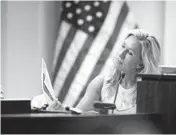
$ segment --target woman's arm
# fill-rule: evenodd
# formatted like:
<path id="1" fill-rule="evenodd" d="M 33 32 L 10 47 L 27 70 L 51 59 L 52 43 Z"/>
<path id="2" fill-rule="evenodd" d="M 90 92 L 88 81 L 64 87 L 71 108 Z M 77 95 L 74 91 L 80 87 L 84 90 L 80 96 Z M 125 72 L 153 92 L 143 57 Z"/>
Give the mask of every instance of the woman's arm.
<path id="1" fill-rule="evenodd" d="M 84 96 L 81 100 L 76 107 L 77 108 L 83 111 L 89 111 L 94 109 L 93 105 L 94 101 L 100 100 L 99 99 L 101 95 L 101 91 L 103 84 L 103 78 L 102 76 L 98 76 L 92 80 L 89 84 L 86 90 L 86 92 Z"/>

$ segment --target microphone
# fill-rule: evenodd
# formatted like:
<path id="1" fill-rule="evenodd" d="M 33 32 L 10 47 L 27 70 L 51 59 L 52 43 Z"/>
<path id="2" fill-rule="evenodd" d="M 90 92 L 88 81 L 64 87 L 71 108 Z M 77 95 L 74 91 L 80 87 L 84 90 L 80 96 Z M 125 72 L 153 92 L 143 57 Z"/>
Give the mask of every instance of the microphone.
<path id="1" fill-rule="evenodd" d="M 116 91 L 114 101 L 113 103 L 115 104 L 117 96 L 118 90 L 119 85 L 121 81 L 125 76 L 125 73 L 123 72 L 121 72 L 119 80 L 117 84 L 118 85 Z M 112 110 L 112 114 L 114 111 L 115 110 Z"/>
<path id="2" fill-rule="evenodd" d="M 114 102 L 113 102 L 115 105 L 116 97 L 117 97 L 118 89 L 119 84 L 124 77 L 125 77 L 125 73 L 123 72 L 121 72 L 119 80 L 117 84 L 118 84 L 115 95 Z"/>
<path id="3" fill-rule="evenodd" d="M 104 103 L 99 101 L 95 101 L 94 104 L 94 108 L 100 109 L 100 113 L 105 114 L 107 114 L 107 110 L 110 109 L 113 111 L 115 109 L 116 109 L 115 101 L 116 101 L 117 94 L 118 90 L 116 90 L 114 102 L 112 103 Z M 119 85 L 119 84 L 124 77 L 125 77 L 125 73 L 123 72 L 121 72 L 119 79 L 118 83 L 117 81 L 118 85 Z"/>
<path id="4" fill-rule="evenodd" d="M 125 73 L 123 72 L 121 72 L 121 75 L 119 80 L 121 81 L 125 76 Z"/>

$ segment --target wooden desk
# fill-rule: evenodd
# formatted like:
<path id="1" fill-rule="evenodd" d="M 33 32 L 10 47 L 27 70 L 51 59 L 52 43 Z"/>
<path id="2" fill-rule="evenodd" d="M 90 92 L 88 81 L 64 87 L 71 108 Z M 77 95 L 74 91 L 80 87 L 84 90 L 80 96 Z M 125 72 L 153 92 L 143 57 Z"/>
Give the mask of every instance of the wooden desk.
<path id="1" fill-rule="evenodd" d="M 156 132 L 154 126 L 163 132 L 161 133 L 176 133 L 176 81 L 154 81 L 147 80 L 138 82 L 137 97 L 137 113 L 139 114 L 133 115 L 75 115 L 69 114 L 47 113 L 33 113 L 29 112 L 29 101 L 25 103 L 28 105 L 19 105 L 19 103 L 14 103 L 17 105 L 11 104 L 5 105 L 5 110 L 11 114 L 5 113 L 1 115 L 1 128 L 2 134 L 11 134 L 9 133 L 17 134 L 21 133 L 22 134 L 37 134 L 37 133 L 41 134 L 64 133 L 80 134 L 91 133 L 137 133 L 134 131 L 140 130 L 144 127 L 150 129 L 146 130 Z M 22 106 L 24 107 L 28 106 L 26 109 L 21 109 Z M 13 113 L 14 109 L 12 108 L 16 108 L 15 114 Z"/>
<path id="2" fill-rule="evenodd" d="M 163 117 L 163 122 L 164 120 L 169 131 L 169 133 L 176 133 L 176 79 L 175 81 L 167 80 L 152 80 L 154 81 L 148 80 L 144 80 L 146 81 L 140 81 L 138 82 L 137 95 L 137 112 L 140 113 L 157 113 L 162 115 Z"/>
<path id="3" fill-rule="evenodd" d="M 1 128 L 2 134 L 9 134 L 13 133 L 18 134 L 47 134 L 64 133 L 68 134 L 70 133 L 74 134 L 97 133 L 101 134 L 102 133 L 135 133 L 140 130 L 144 130 L 144 132 L 149 133 L 151 132 L 148 131 L 152 131 L 151 133 L 158 133 L 158 130 L 156 130 L 156 126 L 160 131 L 165 127 L 163 124 L 161 116 L 156 114 L 149 114 L 127 115 L 96 115 L 98 114 L 92 115 L 76 115 L 68 114 L 48 113 L 30 113 L 26 114 L 2 114 L 1 119 Z"/>

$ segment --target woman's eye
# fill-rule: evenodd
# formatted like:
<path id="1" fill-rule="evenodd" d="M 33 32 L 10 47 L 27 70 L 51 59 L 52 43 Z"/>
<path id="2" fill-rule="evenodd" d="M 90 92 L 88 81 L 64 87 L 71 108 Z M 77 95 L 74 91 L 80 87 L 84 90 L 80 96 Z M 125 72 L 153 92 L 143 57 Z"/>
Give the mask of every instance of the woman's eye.
<path id="1" fill-rule="evenodd" d="M 132 51 L 128 51 L 128 52 L 132 57 L 133 53 Z"/>
<path id="2" fill-rule="evenodd" d="M 122 48 L 125 48 L 125 45 L 123 43 Z"/>

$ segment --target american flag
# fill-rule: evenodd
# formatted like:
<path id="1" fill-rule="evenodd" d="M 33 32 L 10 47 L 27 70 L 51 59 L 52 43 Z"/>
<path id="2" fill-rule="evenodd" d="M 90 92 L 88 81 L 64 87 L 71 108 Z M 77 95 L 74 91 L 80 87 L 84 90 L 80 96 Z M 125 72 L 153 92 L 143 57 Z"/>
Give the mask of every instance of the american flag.
<path id="1" fill-rule="evenodd" d="M 75 107 L 80 100 L 83 96 L 85 92 L 86 88 L 90 81 L 94 78 L 99 74 L 105 73 L 108 68 L 111 58 L 117 51 L 118 45 L 122 36 L 127 30 L 132 29 L 138 27 L 134 19 L 133 14 L 129 11 L 129 7 L 125 1 L 63 1 L 62 4 L 62 10 L 60 26 L 57 40 L 56 44 L 55 55 L 53 65 L 54 74 L 52 83 L 55 91 L 55 94 L 58 95 L 58 100 L 62 102 L 66 106 L 70 106 Z"/>

